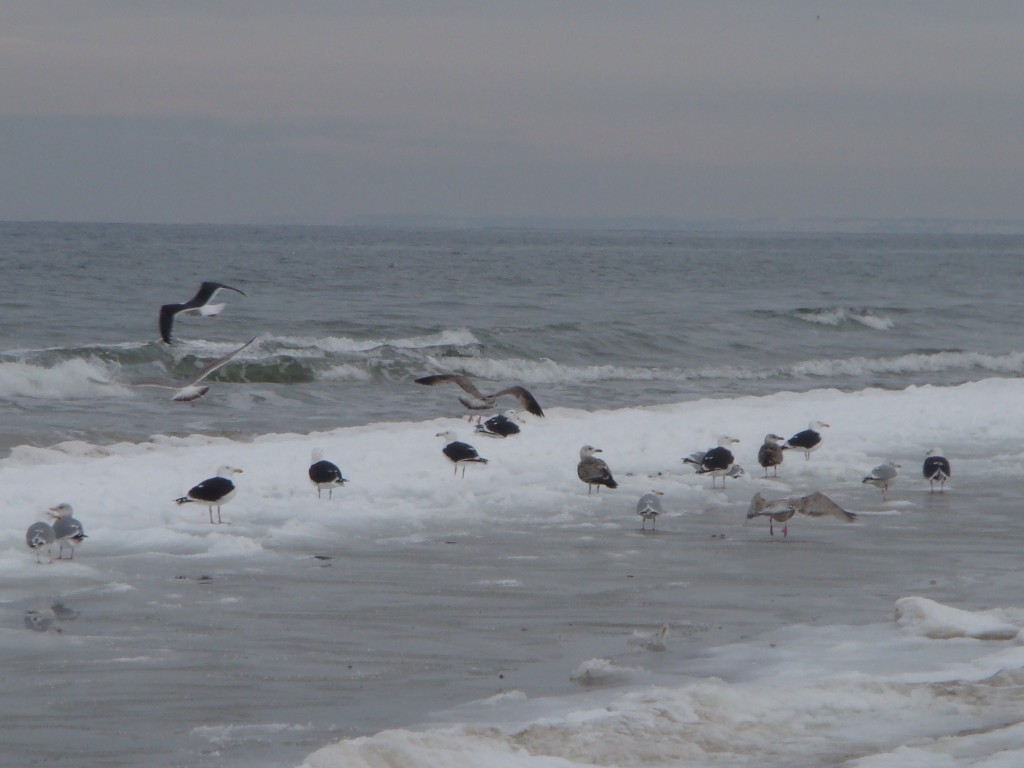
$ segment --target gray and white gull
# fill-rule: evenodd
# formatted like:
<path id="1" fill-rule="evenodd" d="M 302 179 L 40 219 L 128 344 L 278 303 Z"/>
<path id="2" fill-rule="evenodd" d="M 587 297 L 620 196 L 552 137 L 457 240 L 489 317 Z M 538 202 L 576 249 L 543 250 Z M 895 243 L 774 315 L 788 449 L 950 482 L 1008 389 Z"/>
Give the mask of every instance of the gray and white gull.
<path id="1" fill-rule="evenodd" d="M 770 534 L 774 536 L 774 523 L 783 523 L 783 537 L 788 536 L 788 521 L 797 514 L 813 517 L 833 516 L 845 522 L 853 522 L 856 518 L 856 514 L 846 511 L 822 492 L 816 492 L 800 497 L 792 497 L 767 500 L 758 492 L 753 497 L 747 512 L 747 520 L 757 517 L 768 517 Z"/>
<path id="2" fill-rule="evenodd" d="M 510 386 L 487 394 L 483 393 L 474 383 L 470 377 L 460 374 L 436 374 L 422 377 L 415 379 L 415 383 L 427 386 L 435 386 L 452 383 L 458 386 L 465 392 L 465 396 L 458 396 L 459 402 L 468 410 L 476 412 L 495 408 L 498 398 L 506 396 L 514 397 L 527 412 L 538 417 L 544 417 L 544 411 L 532 394 L 525 388 L 519 385 Z"/>

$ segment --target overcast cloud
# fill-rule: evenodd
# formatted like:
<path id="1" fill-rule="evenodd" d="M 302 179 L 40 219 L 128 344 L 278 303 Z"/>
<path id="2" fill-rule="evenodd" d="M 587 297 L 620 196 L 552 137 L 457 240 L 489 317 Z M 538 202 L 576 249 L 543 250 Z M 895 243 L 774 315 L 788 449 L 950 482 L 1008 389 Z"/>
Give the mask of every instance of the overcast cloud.
<path id="1" fill-rule="evenodd" d="M 365 216 L 754 218 L 781 217 L 1020 219 L 1024 189 L 1024 2 L 808 2 L 539 0 L 535 2 L 324 2 L 233 0 L 171 2 L 0 0 L 0 219 L 184 222 L 338 223 Z"/>

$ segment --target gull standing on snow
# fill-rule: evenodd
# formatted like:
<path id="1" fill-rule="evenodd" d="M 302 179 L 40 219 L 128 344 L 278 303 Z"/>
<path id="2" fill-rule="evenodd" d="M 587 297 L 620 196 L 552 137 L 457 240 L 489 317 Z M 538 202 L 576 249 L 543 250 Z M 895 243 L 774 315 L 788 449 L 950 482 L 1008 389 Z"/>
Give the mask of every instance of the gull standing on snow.
<path id="1" fill-rule="evenodd" d="M 52 553 L 52 545 L 56 539 L 54 531 L 51 525 L 46 522 L 40 521 L 32 524 L 26 531 L 26 544 L 31 551 L 35 552 L 37 563 L 41 563 L 40 554 L 40 550 L 45 547 L 48 554 L 49 561 L 52 562 L 53 558 Z"/>
<path id="2" fill-rule="evenodd" d="M 241 474 L 243 470 L 226 465 L 218 468 L 216 476 L 203 481 L 189 490 L 187 495 L 174 500 L 177 504 L 196 503 L 206 505 L 208 508 L 210 523 L 214 525 L 213 514 L 213 507 L 217 509 L 217 524 L 221 524 L 221 505 L 230 501 L 236 495 L 237 487 L 229 477 L 235 474 Z"/>
<path id="3" fill-rule="evenodd" d="M 148 386 L 176 390 L 171 399 L 178 402 L 186 402 L 193 403 L 205 395 L 210 389 L 210 385 L 201 385 L 200 383 L 211 374 L 229 362 L 246 348 L 255 342 L 257 337 L 253 337 L 250 341 L 208 364 L 203 368 L 192 378 L 169 384 L 160 382 L 143 382 L 133 383 L 132 386 Z"/>
<path id="4" fill-rule="evenodd" d="M 743 472 L 732 473 L 734 462 L 734 456 L 728 446 L 740 443 L 739 439 L 727 436 L 720 436 L 717 447 L 701 452 L 696 452 L 684 458 L 682 462 L 696 466 L 696 474 L 708 474 L 712 477 L 713 489 L 716 485 L 716 477 L 723 477 L 723 489 L 725 486 L 725 476 L 738 477 Z"/>
<path id="5" fill-rule="evenodd" d="M 758 452 L 758 462 L 764 469 L 764 477 L 768 477 L 768 468 L 773 468 L 773 476 L 777 476 L 777 467 L 784 461 L 784 453 L 781 443 L 785 442 L 785 438 L 770 432 L 765 436 L 764 441 Z"/>
<path id="6" fill-rule="evenodd" d="M 462 465 L 462 476 L 465 477 L 465 468 L 467 464 L 487 464 L 488 460 L 480 456 L 474 447 L 466 443 L 458 441 L 454 431 L 444 431 L 435 435 L 444 439 L 445 444 L 442 450 L 445 457 L 453 464 L 454 474 L 458 474 L 458 467 Z"/>
<path id="7" fill-rule="evenodd" d="M 829 424 L 816 420 L 812 420 L 809 424 L 809 428 L 794 435 L 782 446 L 783 450 L 791 449 L 796 450 L 802 450 L 805 456 L 805 460 L 809 460 L 810 453 L 816 450 L 821 446 L 823 438 L 819 430 L 823 428 L 828 428 Z"/>
<path id="8" fill-rule="evenodd" d="M 747 513 L 747 520 L 760 516 L 768 517 L 770 534 L 774 536 L 774 523 L 783 523 L 783 536 L 788 537 L 788 522 L 796 513 L 810 517 L 833 516 L 846 522 L 854 522 L 856 515 L 843 509 L 823 493 L 817 492 L 801 497 L 782 498 L 768 501 L 758 492 L 753 497 Z"/>
<path id="9" fill-rule="evenodd" d="M 483 423 L 476 426 L 476 433 L 495 438 L 506 438 L 520 433 L 519 423 L 523 423 L 516 409 L 509 409 L 488 419 Z"/>
<path id="10" fill-rule="evenodd" d="M 428 386 L 435 386 L 448 383 L 453 383 L 459 386 L 469 397 L 459 396 L 458 400 L 467 409 L 471 411 L 477 411 L 493 409 L 498 398 L 504 396 L 511 396 L 517 399 L 522 408 L 533 415 L 540 417 L 544 416 L 542 408 L 530 392 L 523 387 L 518 385 L 508 387 L 489 394 L 482 393 L 468 376 L 457 374 L 436 374 L 415 379 L 415 383 Z"/>
<path id="11" fill-rule="evenodd" d="M 882 490 L 882 499 L 885 500 L 887 492 L 894 483 L 898 475 L 898 470 L 901 465 L 891 462 L 889 462 L 875 467 L 870 474 L 863 478 L 862 483 L 866 484 L 870 484 Z"/>
<path id="12" fill-rule="evenodd" d="M 310 481 L 316 486 L 319 499 L 324 488 L 329 490 L 329 501 L 332 497 L 333 487 L 342 487 L 347 480 L 342 475 L 340 468 L 335 464 L 324 459 L 323 449 L 315 448 L 312 453 L 311 462 L 308 472 Z"/>
<path id="13" fill-rule="evenodd" d="M 579 479 L 588 485 L 588 496 L 592 489 L 596 485 L 598 493 L 602 485 L 614 490 L 618 486 L 606 462 L 594 456 L 594 454 L 603 450 L 585 444 L 580 450 L 580 460 L 577 469 Z"/>
<path id="14" fill-rule="evenodd" d="M 652 521 L 652 533 L 656 528 L 656 520 L 659 515 L 663 513 L 663 509 L 660 498 L 663 494 L 658 491 L 652 491 L 641 496 L 637 503 L 636 512 L 642 519 L 642 530 L 646 530 L 646 523 L 648 520 Z"/>
<path id="15" fill-rule="evenodd" d="M 66 545 L 70 550 L 69 560 L 73 560 L 75 547 L 86 538 L 82 524 L 73 516 L 73 507 L 67 503 L 62 503 L 50 509 L 49 514 L 54 519 L 53 528 L 54 537 L 59 546 L 58 559 L 63 559 L 63 550 Z"/>
<path id="16" fill-rule="evenodd" d="M 161 307 L 159 315 L 159 328 L 162 340 L 168 344 L 173 343 L 172 332 L 174 322 L 178 314 L 215 317 L 224 309 L 224 304 L 209 304 L 217 292 L 222 289 L 235 291 L 245 296 L 244 292 L 236 288 L 221 283 L 208 281 L 202 283 L 197 293 L 188 302 L 167 304 Z"/>
<path id="17" fill-rule="evenodd" d="M 937 482 L 940 486 L 940 492 L 944 492 L 945 481 L 951 477 L 951 466 L 949 461 L 943 456 L 941 451 L 933 448 L 929 450 L 923 465 L 923 474 L 925 478 L 929 480 L 931 492 L 934 492 L 934 486 Z"/>

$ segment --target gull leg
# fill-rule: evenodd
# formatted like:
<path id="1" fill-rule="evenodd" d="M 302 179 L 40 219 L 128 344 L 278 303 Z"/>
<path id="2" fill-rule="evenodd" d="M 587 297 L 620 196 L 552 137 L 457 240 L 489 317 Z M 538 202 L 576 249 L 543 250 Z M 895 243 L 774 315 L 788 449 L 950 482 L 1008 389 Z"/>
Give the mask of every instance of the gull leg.
<path id="1" fill-rule="evenodd" d="M 773 518 L 769 516 L 770 535 L 774 536 L 773 522 Z"/>

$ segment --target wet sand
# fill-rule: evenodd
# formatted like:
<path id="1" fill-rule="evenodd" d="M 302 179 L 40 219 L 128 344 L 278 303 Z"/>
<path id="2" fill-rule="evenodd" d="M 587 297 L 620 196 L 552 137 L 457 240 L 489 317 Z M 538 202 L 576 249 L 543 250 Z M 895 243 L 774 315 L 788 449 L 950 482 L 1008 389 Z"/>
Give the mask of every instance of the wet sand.
<path id="1" fill-rule="evenodd" d="M 705 511 L 669 514 L 659 520 L 657 534 L 641 533 L 632 495 L 609 493 L 579 499 L 580 515 L 457 526 L 432 523 L 390 531 L 369 526 L 361 537 L 238 557 L 138 555 L 91 560 L 87 541 L 76 557 L 108 575 L 110 583 L 7 602 L 0 613 L 5 692 L 3 765 L 118 766 L 291 766 L 332 740 L 442 719 L 444 710 L 513 690 L 536 697 L 570 695 L 584 689 L 569 677 L 582 662 L 599 657 L 639 670 L 625 683 L 664 682 L 699 671 L 701 651 L 791 624 L 859 624 L 891 621 L 895 599 L 918 594 L 965 609 L 1018 604 L 1019 504 L 1012 486 L 967 477 L 945 494 L 930 494 L 911 478 L 884 503 L 875 489 L 851 487 L 832 495 L 862 516 L 855 525 L 826 520 L 792 520 L 789 538 L 769 537 L 766 520 L 743 524 L 744 510 L 758 482 L 731 482 Z M 671 628 L 665 652 L 655 654 L 628 643 L 634 630 L 653 631 L 666 622 Z M 52 617 L 54 602 L 74 613 Z"/>

